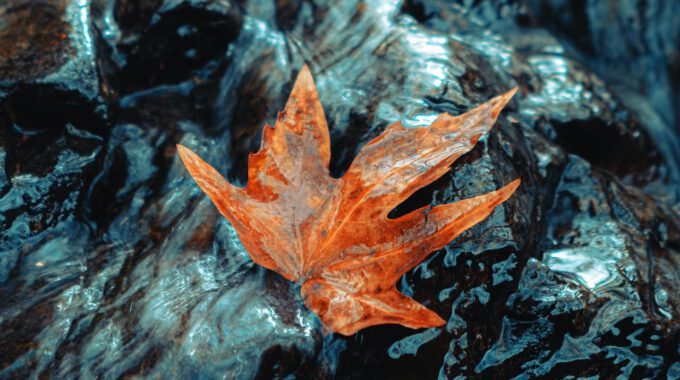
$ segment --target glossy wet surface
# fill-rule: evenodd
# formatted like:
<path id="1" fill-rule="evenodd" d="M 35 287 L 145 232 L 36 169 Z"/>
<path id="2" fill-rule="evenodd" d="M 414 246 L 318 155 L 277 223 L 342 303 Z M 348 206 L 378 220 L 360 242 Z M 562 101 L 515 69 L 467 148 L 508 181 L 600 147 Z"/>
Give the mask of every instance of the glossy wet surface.
<path id="1" fill-rule="evenodd" d="M 0 5 L 0 53 L 0 89 L 0 378 L 116 378 L 135 375 L 144 378 L 457 378 L 546 378 L 565 377 L 680 378 L 679 330 L 680 236 L 677 118 L 678 30 L 673 2 L 621 0 L 614 11 L 591 5 L 581 8 L 556 0 L 541 6 L 527 2 L 350 1 L 319 3 L 296 1 L 62 1 L 31 8 L 31 1 L 12 0 Z M 398 289 L 448 320 L 445 327 L 414 331 L 400 326 L 374 326 L 349 337 L 325 335 L 316 316 L 304 307 L 297 286 L 251 262 L 233 230 L 188 175 L 175 151 L 177 142 L 190 147 L 234 183 L 245 183 L 248 153 L 257 150 L 263 125 L 274 122 L 304 61 L 311 66 L 331 131 L 331 175 L 342 175 L 361 147 L 397 119 L 409 127 L 429 125 L 442 111 L 457 115 L 517 85 L 521 88 L 490 134 L 438 181 L 417 193 L 391 213 L 395 216 L 427 204 L 448 203 L 494 190 L 520 176 L 523 182 L 516 195 L 485 220 L 430 257 L 401 280 Z M 27 46 L 14 28 L 25 28 L 40 44 Z M 627 16 L 634 20 L 624 34 L 615 32 Z M 575 22 L 588 24 L 587 32 L 561 27 Z M 597 17 L 604 12 L 620 11 L 620 18 Z"/>

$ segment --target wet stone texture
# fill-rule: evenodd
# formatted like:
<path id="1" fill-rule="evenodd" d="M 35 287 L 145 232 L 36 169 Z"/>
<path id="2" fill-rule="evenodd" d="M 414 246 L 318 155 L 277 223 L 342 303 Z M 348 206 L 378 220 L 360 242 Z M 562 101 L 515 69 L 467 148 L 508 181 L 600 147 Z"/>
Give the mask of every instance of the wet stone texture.
<path id="1" fill-rule="evenodd" d="M 680 266 L 678 65 L 680 26 L 676 1 L 404 1 L 188 0 L 10 0 L 0 3 L 0 378 L 496 378 L 680 378 Z M 402 279 L 398 288 L 448 320 L 446 327 L 416 331 L 398 326 L 375 326 L 348 337 L 325 335 L 316 316 L 303 306 L 297 286 L 252 263 L 232 229 L 187 174 L 175 151 L 176 142 L 188 146 L 236 184 L 245 182 L 247 153 L 257 150 L 263 123 L 272 123 L 287 98 L 297 71 L 305 61 L 313 71 L 331 130 L 331 173 L 341 176 L 361 146 L 397 119 L 409 127 L 427 126 L 440 112 L 459 114 L 516 85 L 520 90 L 489 134 L 446 175 L 392 211 L 395 216 L 426 204 L 448 203 L 496 189 L 519 176 L 524 181 L 517 194 L 486 219 L 431 256 Z"/>

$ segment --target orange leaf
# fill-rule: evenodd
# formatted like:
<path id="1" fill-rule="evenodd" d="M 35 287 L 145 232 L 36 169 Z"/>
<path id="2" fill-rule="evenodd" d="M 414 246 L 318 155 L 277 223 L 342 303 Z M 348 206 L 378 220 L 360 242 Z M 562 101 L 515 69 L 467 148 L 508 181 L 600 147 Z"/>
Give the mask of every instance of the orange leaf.
<path id="1" fill-rule="evenodd" d="M 304 65 L 297 79 L 284 111 L 278 115 L 275 127 L 265 125 L 260 150 L 249 157 L 248 183 L 244 189 L 228 183 L 217 171 L 186 147 L 178 145 L 179 154 L 193 178 L 235 228 L 244 247 L 256 263 L 302 284 L 301 290 L 304 303 L 316 313 L 330 330 L 347 335 L 372 325 L 395 323 L 414 328 L 441 326 L 446 322 L 432 311 L 396 290 L 395 282 L 432 252 L 443 247 L 459 234 L 487 217 L 495 207 L 510 197 L 519 185 L 519 179 L 496 191 L 450 204 L 422 208 L 396 219 L 387 219 L 388 213 L 417 190 L 445 174 L 456 159 L 471 149 L 492 126 L 504 106 L 514 94 L 514 89 L 458 117 L 442 114 L 427 128 L 406 128 L 397 122 L 388 127 L 382 134 L 365 145 L 341 179 L 329 176 L 330 142 L 325 116 L 309 69 Z"/>

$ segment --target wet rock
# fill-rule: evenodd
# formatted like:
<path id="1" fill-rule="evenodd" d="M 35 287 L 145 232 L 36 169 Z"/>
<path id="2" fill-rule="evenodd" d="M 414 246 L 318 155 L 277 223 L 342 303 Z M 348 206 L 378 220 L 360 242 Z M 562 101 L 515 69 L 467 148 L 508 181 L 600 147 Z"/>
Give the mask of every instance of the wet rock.
<path id="1" fill-rule="evenodd" d="M 674 18 L 680 11 L 680 6 L 677 2 L 624 0 L 611 2 L 567 2 L 558 0 L 542 2 L 528 1 L 531 13 L 538 23 L 544 25 L 555 33 L 572 53 L 606 80 L 610 86 L 616 89 L 626 106 L 634 110 L 672 167 L 671 173 L 678 173 L 680 143 L 677 136 L 680 125 L 678 101 L 680 64 L 678 58 L 680 54 L 680 26 Z M 572 26 L 577 23 L 581 26 L 575 30 Z"/>
<path id="2" fill-rule="evenodd" d="M 123 94 L 161 84 L 174 83 L 190 80 L 198 80 L 193 74 L 212 60 L 224 56 L 230 42 L 239 34 L 242 22 L 240 9 L 235 2 L 223 0 L 157 0 L 136 2 L 123 0 L 119 1 L 102 1 L 98 1 L 96 24 L 101 32 L 103 41 L 109 48 L 107 72 L 111 75 L 114 86 Z"/>
<path id="3" fill-rule="evenodd" d="M 678 261 L 677 251 L 664 245 L 675 238 L 665 235 L 661 244 L 654 236 L 658 225 L 650 220 L 676 226 L 669 228 L 677 233 L 677 216 L 655 206 L 654 201 L 637 191 L 625 188 L 608 174 L 599 172 L 581 159 L 571 156 L 562 174 L 553 204 L 546 215 L 547 227 L 541 243 L 542 261 L 531 259 L 526 266 L 516 293 L 509 298 L 501 332 L 497 341 L 475 368 L 475 372 L 483 376 L 501 371 L 511 376 L 545 377 L 584 376 L 664 378 L 671 364 L 680 360 L 676 349 L 678 342 L 677 301 L 670 288 L 677 286 L 677 275 Z M 658 301 L 650 294 L 663 295 Z"/>
<path id="4" fill-rule="evenodd" d="M 71 25 L 63 18 L 67 2 L 63 1 L 52 4 L 32 4 L 27 1 L 10 1 L 3 5 L 3 27 L 0 36 L 0 44 L 2 48 L 2 59 L 0 68 L 3 80 L 10 81 L 37 76 L 43 76 L 56 70 L 64 64 L 69 55 L 73 55 L 73 48 L 68 42 L 68 36 L 71 31 Z"/>
<path id="5" fill-rule="evenodd" d="M 404 3 L 403 8 L 428 27 L 446 33 L 452 33 L 474 50 L 485 56 L 495 69 L 522 87 L 523 105 L 520 115 L 523 121 L 570 153 L 582 156 L 595 165 L 613 172 L 627 183 L 644 188 L 648 193 L 677 204 L 680 162 L 675 157 L 678 138 L 668 125 L 659 125 L 659 115 L 651 113 L 649 100 L 631 100 L 629 92 L 613 93 L 609 84 L 585 67 L 581 57 L 570 55 L 570 45 L 564 43 L 542 28 L 537 27 L 541 17 L 535 15 L 537 9 L 544 9 L 530 2 L 488 2 L 477 4 L 461 2 L 427 1 L 412 0 Z M 623 157 L 613 152 L 635 152 Z"/>
<path id="6" fill-rule="evenodd" d="M 101 144 L 106 133 L 105 123 L 107 110 L 97 74 L 97 62 L 88 19 L 88 8 L 74 1 L 38 2 L 10 1 L 2 5 L 0 16 L 0 48 L 3 52 L 0 62 L 0 149 L 2 160 L 0 183 L 0 231 L 0 250 L 2 254 L 0 281 L 5 282 L 22 254 L 37 249 L 35 244 L 48 238 L 40 235 L 82 212 L 88 184 L 96 173 Z"/>
<path id="7" fill-rule="evenodd" d="M 209 1 L 98 1 L 85 8 L 53 1 L 42 8 L 19 7 L 1 17 L 51 11 L 64 15 L 69 43 L 29 46 L 13 59 L 25 66 L 3 82 L 0 139 L 0 247 L 0 377 L 113 378 L 127 377 L 346 378 L 445 378 L 580 377 L 675 378 L 680 371 L 678 315 L 680 220 L 676 206 L 678 170 L 656 128 L 668 128 L 629 103 L 641 103 L 591 71 L 591 58 L 573 55 L 563 38 L 550 35 L 535 16 L 539 10 L 519 1 L 459 2 L 407 0 L 403 2 Z M 524 181 L 516 195 L 483 221 L 403 277 L 399 289 L 449 320 L 443 328 L 415 331 L 392 325 L 372 327 L 350 337 L 325 335 L 317 318 L 302 305 L 297 286 L 252 263 L 235 233 L 190 178 L 175 153 L 176 142 L 189 146 L 237 185 L 245 181 L 247 154 L 258 149 L 262 125 L 273 122 L 285 103 L 296 73 L 304 61 L 311 66 L 331 129 L 331 172 L 340 177 L 362 146 L 397 119 L 409 127 L 426 127 L 441 111 L 457 115 L 516 85 L 521 89 L 492 130 L 442 178 L 418 192 L 391 213 L 395 217 L 423 205 L 447 203 L 487 192 L 519 177 Z M 77 57 L 88 57 L 92 75 L 60 76 Z M 24 17 L 18 24 L 40 41 L 51 39 Z M 95 30 L 87 44 L 71 35 Z M 73 24 L 75 19 L 94 24 L 90 30 Z"/>
<path id="8" fill-rule="evenodd" d="M 100 84 L 97 74 L 96 48 L 93 44 L 93 31 L 90 25 L 90 13 L 87 5 L 75 0 L 43 1 L 8 0 L 0 6 L 0 17 L 2 21 L 0 28 L 0 84 L 7 92 L 16 89 L 18 83 L 28 83 L 50 87 L 66 92 L 76 92 L 87 100 L 93 101 L 99 96 Z"/>
<path id="9" fill-rule="evenodd" d="M 84 269 L 82 258 L 91 237 L 87 216 L 88 210 L 88 188 L 99 169 L 103 142 L 106 135 L 107 104 L 105 87 L 97 74 L 97 62 L 87 6 L 75 1 L 33 2 L 23 1 L 7 1 L 0 6 L 0 155 L 0 291 L 3 330 L 0 356 L 1 376 L 21 376 L 48 363 L 49 359 L 37 360 L 34 342 L 45 328 L 58 305 L 54 299 L 76 281 Z"/>
<path id="10" fill-rule="evenodd" d="M 680 6 L 677 2 L 655 1 L 623 0 L 611 2 L 583 3 L 556 0 L 543 2 L 527 1 L 531 6 L 531 11 L 539 22 L 550 19 L 550 24 L 542 23 L 555 32 L 563 39 L 571 44 L 575 53 L 583 56 L 591 67 L 621 91 L 637 94 L 660 116 L 660 121 L 668 125 L 679 127 L 677 95 L 679 87 L 677 80 L 680 67 L 678 61 L 680 29 L 675 17 L 680 11 Z M 571 26 L 576 23 L 582 26 L 576 30 Z"/>

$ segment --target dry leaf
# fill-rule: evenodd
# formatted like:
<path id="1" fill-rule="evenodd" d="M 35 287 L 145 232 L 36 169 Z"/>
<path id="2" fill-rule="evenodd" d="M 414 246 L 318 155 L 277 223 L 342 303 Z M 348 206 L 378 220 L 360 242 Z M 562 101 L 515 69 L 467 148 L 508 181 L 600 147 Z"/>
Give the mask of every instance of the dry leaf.
<path id="1" fill-rule="evenodd" d="M 248 180 L 246 188 L 232 186 L 212 167 L 187 148 L 178 144 L 178 150 L 186 167 L 198 184 L 235 228 L 244 247 L 256 263 L 279 273 L 289 280 L 299 282 L 304 303 L 318 314 L 326 327 L 341 334 L 350 335 L 363 328 L 377 324 L 395 323 L 414 328 L 439 326 L 445 323 L 437 314 L 396 290 L 395 282 L 432 252 L 443 247 L 461 232 L 487 217 L 496 206 L 510 197 L 519 184 L 519 179 L 496 191 L 450 204 L 422 208 L 395 219 L 387 219 L 388 213 L 417 190 L 445 174 L 454 161 L 473 147 L 479 138 L 489 130 L 515 90 L 498 97 L 460 116 L 441 115 L 428 128 L 405 128 L 398 122 L 389 126 L 382 134 L 365 145 L 341 179 L 329 176 L 330 141 L 325 116 L 310 71 L 304 65 L 284 110 L 279 114 L 275 127 L 265 125 L 260 150 L 249 157 Z"/>

